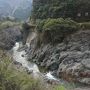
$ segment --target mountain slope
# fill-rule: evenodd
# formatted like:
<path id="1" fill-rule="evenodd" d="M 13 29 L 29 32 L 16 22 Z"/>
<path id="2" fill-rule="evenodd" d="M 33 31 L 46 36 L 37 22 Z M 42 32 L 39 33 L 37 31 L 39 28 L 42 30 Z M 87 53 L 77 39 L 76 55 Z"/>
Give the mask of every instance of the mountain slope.
<path id="1" fill-rule="evenodd" d="M 24 20 L 22 19 L 26 20 L 30 15 L 31 10 L 32 6 L 32 0 L 0 0 L 0 17 L 2 18 L 3 17 L 12 16 L 20 20 Z"/>
<path id="2" fill-rule="evenodd" d="M 16 17 L 17 19 L 21 19 L 26 20 L 30 15 L 32 7 L 31 5 L 31 1 L 29 0 L 23 0 L 23 2 L 22 2 L 16 7 L 14 9 L 12 13 L 12 16 Z"/>

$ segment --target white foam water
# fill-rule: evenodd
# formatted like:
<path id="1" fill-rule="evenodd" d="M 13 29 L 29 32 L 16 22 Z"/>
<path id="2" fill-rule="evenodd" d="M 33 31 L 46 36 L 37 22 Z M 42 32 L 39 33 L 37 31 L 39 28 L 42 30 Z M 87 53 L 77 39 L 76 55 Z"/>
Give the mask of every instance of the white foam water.
<path id="1" fill-rule="evenodd" d="M 26 52 L 24 50 L 22 51 L 18 51 L 18 50 L 20 46 L 19 42 L 18 44 L 17 42 L 13 48 L 13 59 L 18 62 L 22 64 L 22 66 L 28 69 L 29 70 L 33 70 L 33 72 L 40 72 L 37 65 L 33 63 L 31 63 L 27 61 L 27 57 L 25 56 Z"/>

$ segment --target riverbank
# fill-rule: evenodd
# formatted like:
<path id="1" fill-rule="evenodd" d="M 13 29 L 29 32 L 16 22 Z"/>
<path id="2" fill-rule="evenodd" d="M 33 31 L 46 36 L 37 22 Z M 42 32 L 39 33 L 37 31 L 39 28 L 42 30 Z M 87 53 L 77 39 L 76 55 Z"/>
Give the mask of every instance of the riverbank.
<path id="1" fill-rule="evenodd" d="M 55 86 L 54 84 L 53 86 L 49 84 L 48 84 L 45 82 L 40 79 L 42 78 L 37 78 L 32 76 L 32 75 L 26 73 L 25 69 L 22 65 L 13 63 L 12 58 L 8 56 L 10 54 L 8 54 L 4 51 L 0 50 L 0 79 L 1 77 L 0 84 L 0 89 L 3 90 L 57 90 L 54 88 L 58 85 Z M 61 88 L 64 88 L 62 85 Z"/>
<path id="2" fill-rule="evenodd" d="M 72 82 L 72 83 L 67 82 L 62 80 L 59 81 L 59 79 L 57 79 L 53 76 L 52 76 L 50 72 L 46 74 L 40 72 L 38 66 L 35 64 L 27 61 L 25 51 L 26 50 L 22 48 L 22 50 L 21 48 L 19 52 L 19 46 L 23 46 L 18 43 L 16 43 L 16 44 L 13 48 L 13 50 L 16 50 L 14 51 L 13 52 L 13 58 L 15 61 L 14 65 L 16 62 L 16 65 L 20 65 L 18 66 L 24 68 L 24 69 L 29 75 L 33 76 L 34 79 L 38 79 L 48 86 L 49 84 L 50 87 L 57 86 L 57 85 L 62 86 L 62 84 L 65 88 L 66 86 L 66 90 L 75 90 L 73 89 L 78 90 L 85 90 L 83 89 L 88 90 L 90 87 L 86 86 L 83 84 L 76 83 L 76 84 Z"/>

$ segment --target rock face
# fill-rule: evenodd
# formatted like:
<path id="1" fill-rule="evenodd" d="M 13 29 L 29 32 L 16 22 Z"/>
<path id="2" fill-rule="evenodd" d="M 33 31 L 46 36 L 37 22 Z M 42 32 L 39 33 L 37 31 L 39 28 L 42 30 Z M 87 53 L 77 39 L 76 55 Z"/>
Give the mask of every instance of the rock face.
<path id="1" fill-rule="evenodd" d="M 64 40 L 62 43 L 57 43 L 59 44 L 52 46 L 54 45 L 49 44 L 45 45 L 42 45 L 40 48 L 36 49 L 35 48 L 35 43 L 36 45 L 35 40 L 36 39 L 32 40 L 30 47 L 28 51 L 29 60 L 32 60 L 42 67 L 47 68 L 45 69 L 50 70 L 54 72 L 54 74 L 61 78 L 61 77 L 65 79 L 66 80 L 71 81 L 78 82 L 86 84 L 89 84 L 90 86 L 90 30 L 84 30 L 86 31 L 80 30 L 82 31 L 79 31 L 69 36 L 65 39 Z"/>
<path id="2" fill-rule="evenodd" d="M 17 27 L 10 27 L 12 28 L 8 28 L 0 31 L 0 48 L 7 49 L 11 49 L 12 47 L 15 43 L 17 41 L 21 39 L 21 33 L 19 28 Z"/>

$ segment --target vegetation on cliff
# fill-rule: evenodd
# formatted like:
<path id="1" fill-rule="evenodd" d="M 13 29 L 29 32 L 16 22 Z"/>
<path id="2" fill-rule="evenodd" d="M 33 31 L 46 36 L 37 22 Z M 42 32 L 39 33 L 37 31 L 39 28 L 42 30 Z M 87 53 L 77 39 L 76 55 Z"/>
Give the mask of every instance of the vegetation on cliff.
<path id="1" fill-rule="evenodd" d="M 38 42 L 36 42 L 40 45 L 42 43 L 46 44 L 49 43 L 55 44 L 58 43 L 62 42 L 66 36 L 76 32 L 78 29 L 79 31 L 80 25 L 78 23 L 70 19 L 56 18 L 58 19 L 49 19 L 51 18 L 43 20 L 38 24 L 37 29 L 37 31 L 39 35 L 38 36 Z"/>
<path id="2" fill-rule="evenodd" d="M 88 0 L 42 0 L 44 1 L 40 0 L 33 0 L 33 6 L 32 19 L 37 22 L 34 24 L 37 24 L 37 29 L 36 29 L 38 33 L 38 41 L 37 39 L 39 46 L 41 42 L 45 43 L 50 42 L 56 43 L 59 42 L 59 43 L 63 41 L 65 37 L 71 34 L 76 32 L 79 28 L 79 30 L 82 29 L 90 29 L 90 27 L 88 26 L 90 26 L 89 22 L 85 22 L 88 21 L 89 21 L 90 16 L 89 12 L 90 8 L 90 1 Z M 74 22 L 77 21 L 81 23 Z"/>
<path id="3" fill-rule="evenodd" d="M 58 19 L 47 19 L 43 21 L 43 23 L 42 22 L 38 25 L 43 24 L 42 27 L 41 25 L 42 29 L 40 30 L 44 31 L 42 30 L 46 31 L 50 30 L 48 31 L 53 30 L 62 30 L 62 31 L 66 30 L 67 28 L 67 31 L 71 32 L 68 30 L 77 30 L 78 28 L 78 23 L 77 23 L 74 21 L 70 19 L 56 18 Z M 64 29 L 65 30 L 63 30 L 63 29 Z"/>

